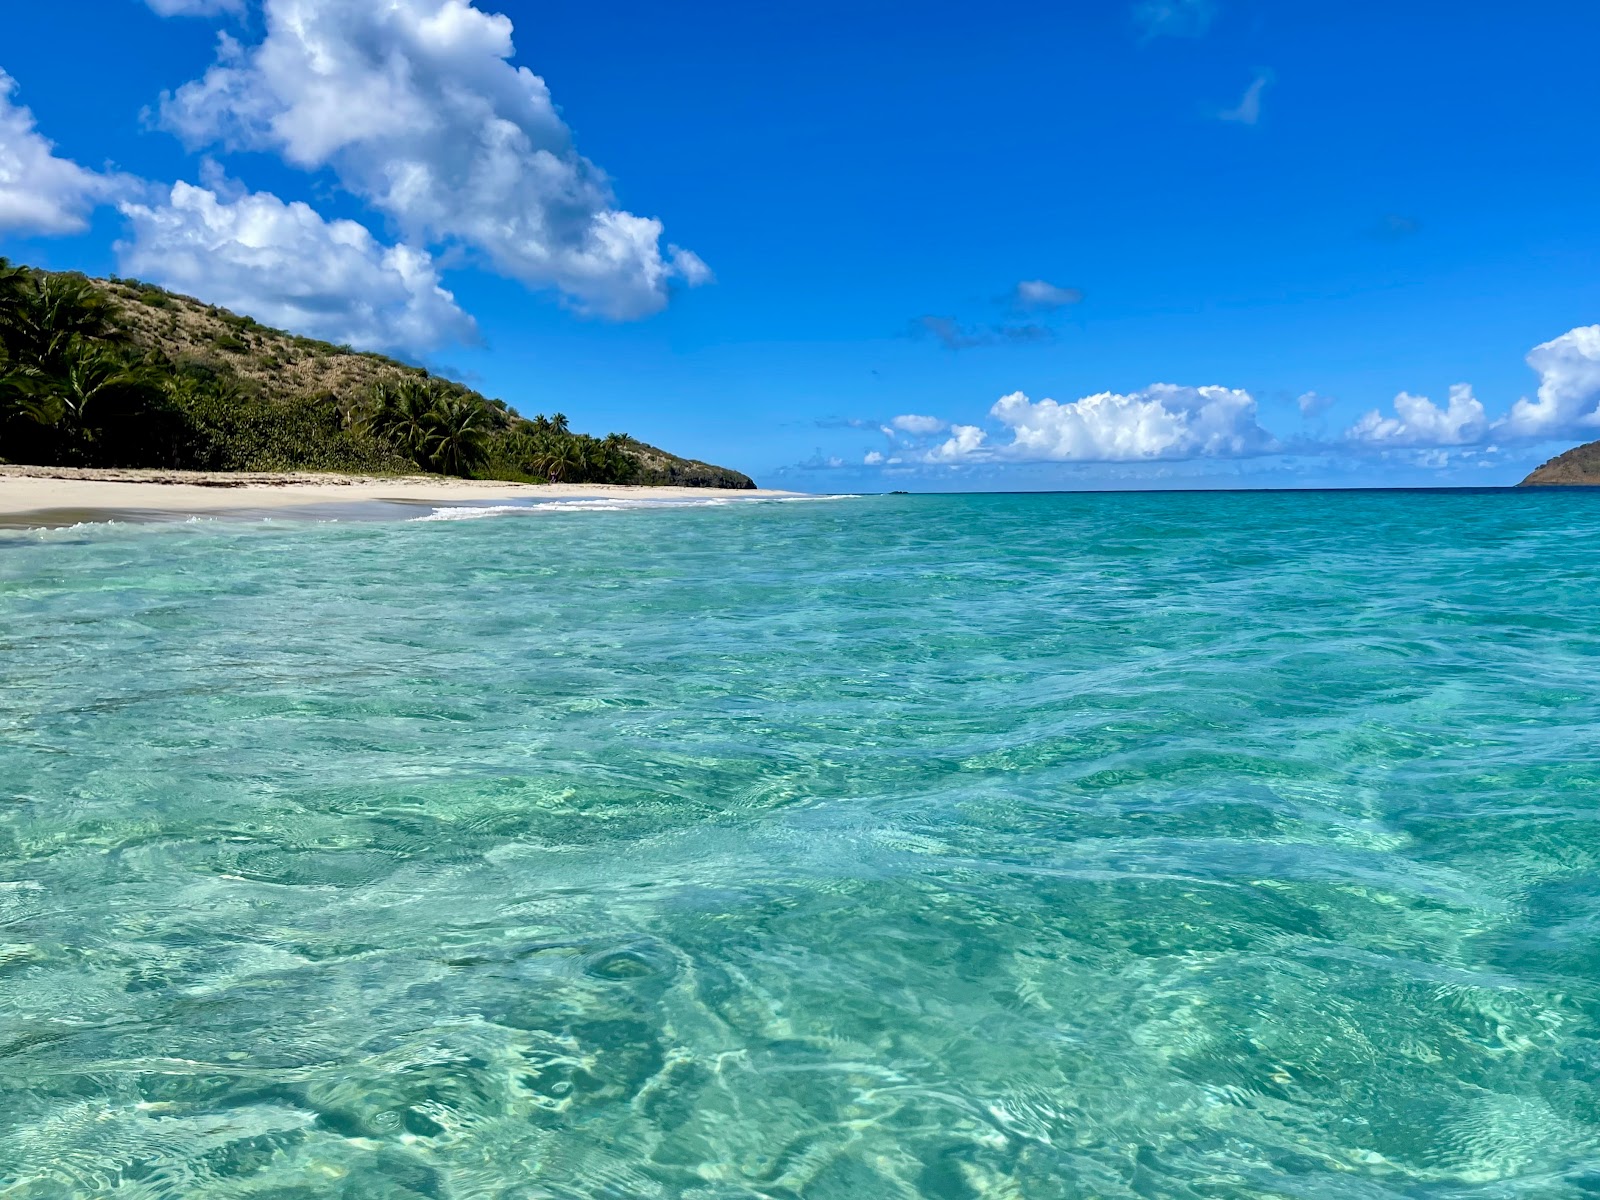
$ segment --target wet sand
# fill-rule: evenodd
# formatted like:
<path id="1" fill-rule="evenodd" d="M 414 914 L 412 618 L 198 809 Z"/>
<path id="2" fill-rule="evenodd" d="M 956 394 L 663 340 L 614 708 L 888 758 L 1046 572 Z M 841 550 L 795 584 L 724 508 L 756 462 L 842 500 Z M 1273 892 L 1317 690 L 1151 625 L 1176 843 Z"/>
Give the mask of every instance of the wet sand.
<path id="1" fill-rule="evenodd" d="M 158 521 L 207 516 L 381 519 L 414 514 L 419 507 L 537 501 L 631 499 L 758 499 L 801 495 L 786 491 L 575 484 L 528 484 L 418 476 L 383 477 L 308 473 L 234 473 L 133 469 L 86 469 L 0 466 L 0 527 L 56 526 L 98 521 Z"/>

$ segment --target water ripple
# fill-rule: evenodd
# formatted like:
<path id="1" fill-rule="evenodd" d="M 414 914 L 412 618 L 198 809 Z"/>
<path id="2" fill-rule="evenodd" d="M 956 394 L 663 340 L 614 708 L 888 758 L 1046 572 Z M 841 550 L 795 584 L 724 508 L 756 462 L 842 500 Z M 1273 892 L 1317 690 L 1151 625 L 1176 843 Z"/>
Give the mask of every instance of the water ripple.
<path id="1" fill-rule="evenodd" d="M 839 503 L 565 506 L 584 520 L 516 520 L 485 508 L 399 523 L 125 525 L 0 534 L 0 1157 L 0 1197 L 303 1197 L 1064 1200 L 1068 1197 L 1553 1198 L 1600 1196 L 1600 764 L 1595 497 L 1580 493 L 888 497 Z"/>

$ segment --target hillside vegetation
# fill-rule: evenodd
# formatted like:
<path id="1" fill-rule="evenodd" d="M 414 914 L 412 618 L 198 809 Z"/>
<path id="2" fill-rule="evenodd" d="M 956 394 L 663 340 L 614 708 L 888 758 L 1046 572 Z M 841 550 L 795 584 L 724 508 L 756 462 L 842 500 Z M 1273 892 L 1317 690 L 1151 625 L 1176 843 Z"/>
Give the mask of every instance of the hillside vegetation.
<path id="1" fill-rule="evenodd" d="M 1600 486 L 1600 440 L 1578 446 L 1546 462 L 1527 476 L 1519 486 Z"/>
<path id="2" fill-rule="evenodd" d="M 219 471 L 428 472 L 478 478 L 753 488 L 753 481 L 739 472 L 674 455 L 619 433 L 596 437 L 572 431 L 565 414 L 524 418 L 501 402 L 397 360 L 271 329 L 243 316 L 140 282 L 29 270 L 0 260 L 0 462 L 54 466 L 174 468 Z"/>

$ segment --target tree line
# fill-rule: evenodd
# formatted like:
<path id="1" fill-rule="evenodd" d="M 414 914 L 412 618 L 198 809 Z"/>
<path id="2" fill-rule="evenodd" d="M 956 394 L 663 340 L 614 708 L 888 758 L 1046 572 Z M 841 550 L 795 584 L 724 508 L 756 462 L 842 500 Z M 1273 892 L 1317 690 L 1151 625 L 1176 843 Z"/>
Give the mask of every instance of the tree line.
<path id="1" fill-rule="evenodd" d="M 446 475 L 535 481 L 624 483 L 636 481 L 641 467 L 624 433 L 598 438 L 574 432 L 563 414 L 524 419 L 499 402 L 410 368 L 353 395 L 269 396 L 216 360 L 167 354 L 136 343 L 120 320 L 117 303 L 85 276 L 32 270 L 0 259 L 0 462 L 93 467 L 160 467 L 211 470 L 334 470 L 376 472 L 426 471 Z"/>

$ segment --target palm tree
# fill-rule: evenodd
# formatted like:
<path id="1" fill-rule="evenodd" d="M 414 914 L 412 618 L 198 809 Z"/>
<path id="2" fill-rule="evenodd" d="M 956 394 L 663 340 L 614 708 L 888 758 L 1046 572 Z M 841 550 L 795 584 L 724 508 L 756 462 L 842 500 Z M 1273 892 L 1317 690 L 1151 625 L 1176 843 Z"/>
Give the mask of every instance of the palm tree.
<path id="1" fill-rule="evenodd" d="M 431 465 L 442 474 L 465 476 L 482 463 L 486 455 L 486 417 L 482 407 L 462 397 L 452 397 L 441 400 L 431 411 L 432 424 L 430 437 Z"/>
<path id="2" fill-rule="evenodd" d="M 109 414 L 146 402 L 154 395 L 148 374 L 109 349 L 121 339 L 115 326 L 116 308 L 84 276 L 33 272 L 0 259 L 0 425 L 8 426 L 8 448 L 19 436 L 23 442 L 37 443 L 40 433 L 33 427 L 58 425 L 70 445 L 61 448 L 56 435 L 44 435 L 56 448 L 36 444 L 33 449 L 53 457 L 63 449 L 78 456 L 93 439 L 101 408 Z"/>
<path id="3" fill-rule="evenodd" d="M 587 435 L 579 435 L 574 438 L 577 463 L 573 475 L 573 482 L 597 482 L 603 479 L 604 450 L 601 441 Z"/>
<path id="4" fill-rule="evenodd" d="M 605 482 L 616 483 L 627 483 L 633 479 L 637 471 L 638 463 L 634 456 L 628 452 L 627 447 L 632 438 L 625 433 L 614 432 L 607 435 L 602 444 L 602 459 Z"/>
<path id="5" fill-rule="evenodd" d="M 0 431 L 15 420 L 22 419 L 34 424 L 47 424 L 52 418 L 53 407 L 47 394 L 42 392 L 34 375 L 18 370 L 9 370 L 0 362 Z M 14 449 L 0 444 L 0 461 Z"/>
<path id="6" fill-rule="evenodd" d="M 553 483 L 558 483 L 569 476 L 575 468 L 581 466 L 573 437 L 567 436 L 554 436 L 545 441 L 534 462 L 535 469 Z"/>
<path id="7" fill-rule="evenodd" d="M 372 430 L 383 437 L 418 465 L 427 468 L 432 458 L 433 411 L 441 399 L 439 391 L 430 379 L 405 378 L 397 381 L 383 381 L 374 388 L 374 410 L 370 422 Z"/>
<path id="8" fill-rule="evenodd" d="M 0 256 L 0 428 L 16 417 L 26 417 L 36 421 L 41 417 L 29 379 L 12 364 L 10 350 L 26 296 L 31 287 L 31 275 L 23 269 L 12 266 L 6 258 Z M 0 454 L 4 454 L 4 447 L 0 447 Z"/>
<path id="9" fill-rule="evenodd" d="M 99 445 L 104 427 L 139 415 L 158 402 L 162 391 L 146 365 L 130 362 L 120 354 L 83 338 L 72 338 L 59 352 L 60 373 L 46 382 L 42 402 L 63 432 L 77 444 L 77 454 L 90 454 L 107 448 Z"/>
<path id="10" fill-rule="evenodd" d="M 15 336 L 13 331 L 17 326 L 28 295 L 32 288 L 32 275 L 23 268 L 12 266 L 6 258 L 0 256 L 0 355 L 9 356 L 9 349 Z"/>
<path id="11" fill-rule="evenodd" d="M 1 285 L 9 298 L 0 305 L 0 320 L 4 320 L 4 341 L 12 364 L 56 376 L 64 369 L 74 339 L 116 343 L 122 340 L 116 325 L 117 307 L 84 277 L 64 274 L 36 275 L 20 289 L 14 280 Z"/>

